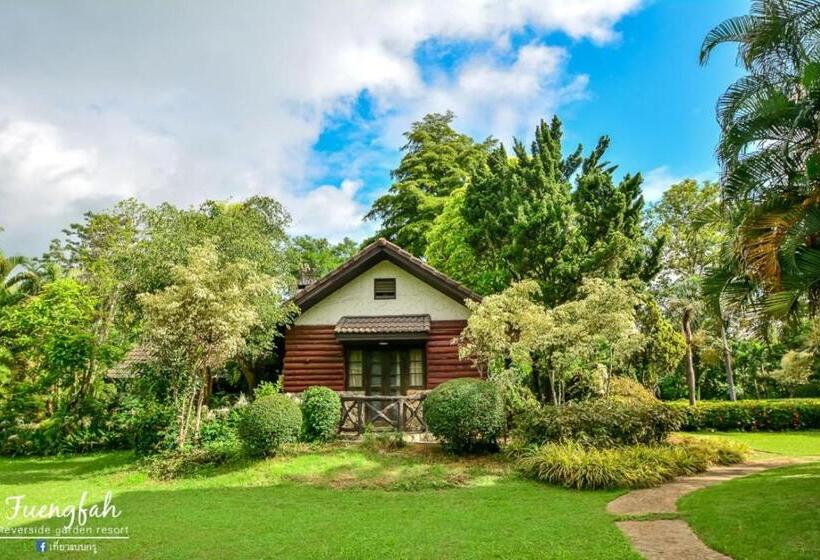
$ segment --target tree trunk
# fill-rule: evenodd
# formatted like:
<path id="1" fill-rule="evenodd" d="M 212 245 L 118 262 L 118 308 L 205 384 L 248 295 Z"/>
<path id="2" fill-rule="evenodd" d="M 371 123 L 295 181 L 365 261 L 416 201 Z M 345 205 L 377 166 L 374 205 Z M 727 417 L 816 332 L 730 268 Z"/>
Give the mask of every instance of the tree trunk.
<path id="1" fill-rule="evenodd" d="M 237 362 L 245 380 L 248 386 L 248 396 L 252 396 L 253 392 L 257 385 L 257 377 L 256 373 L 253 368 L 252 364 L 249 364 L 244 358 L 239 358 Z"/>
<path id="2" fill-rule="evenodd" d="M 728 394 L 730 401 L 736 401 L 736 395 L 733 372 L 733 364 L 731 352 L 728 344 L 724 319 L 720 318 L 721 341 L 723 354 L 723 358 L 726 374 L 728 390 Z"/>
<path id="3" fill-rule="evenodd" d="M 691 319 L 692 309 L 688 306 L 683 313 L 682 323 L 683 333 L 686 343 L 686 365 L 689 396 L 689 401 L 690 405 L 696 404 L 696 381 L 693 358 L 692 346 Z"/>
<path id="4" fill-rule="evenodd" d="M 179 423 L 179 429 L 177 441 L 178 449 L 182 450 L 187 442 L 188 425 L 190 421 L 190 417 L 196 395 L 196 390 L 192 390 L 190 398 L 186 397 L 181 408 L 178 419 Z"/>
<path id="5" fill-rule="evenodd" d="M 552 403 L 555 407 L 559 405 L 556 391 L 555 374 L 551 371 L 549 376 L 550 382 L 550 386 Z"/>

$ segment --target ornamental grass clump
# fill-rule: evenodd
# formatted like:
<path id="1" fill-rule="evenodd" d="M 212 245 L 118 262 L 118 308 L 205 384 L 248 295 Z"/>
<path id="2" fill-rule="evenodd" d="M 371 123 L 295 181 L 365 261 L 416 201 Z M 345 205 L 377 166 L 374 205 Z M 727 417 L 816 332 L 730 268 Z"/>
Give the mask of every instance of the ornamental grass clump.
<path id="1" fill-rule="evenodd" d="M 297 442 L 302 426 L 302 415 L 299 405 L 287 396 L 283 394 L 272 394 L 257 399 L 245 408 L 238 426 L 238 435 L 249 455 L 254 456 L 263 456 L 275 454 L 283 444 Z"/>
<path id="2" fill-rule="evenodd" d="M 641 488 L 655 486 L 679 476 L 689 475 L 705 471 L 712 464 L 728 464 L 741 461 L 745 455 L 744 450 L 735 443 L 720 440 L 704 441 L 689 438 L 677 440 L 671 443 L 597 448 L 584 445 L 578 442 L 551 443 L 532 448 L 518 459 L 518 467 L 524 475 L 544 482 L 575 489 Z"/>
<path id="3" fill-rule="evenodd" d="M 306 442 L 328 442 L 335 439 L 341 419 L 341 399 L 335 391 L 323 386 L 315 386 L 307 389 L 301 394 L 301 407 L 303 422 L 303 437 Z"/>

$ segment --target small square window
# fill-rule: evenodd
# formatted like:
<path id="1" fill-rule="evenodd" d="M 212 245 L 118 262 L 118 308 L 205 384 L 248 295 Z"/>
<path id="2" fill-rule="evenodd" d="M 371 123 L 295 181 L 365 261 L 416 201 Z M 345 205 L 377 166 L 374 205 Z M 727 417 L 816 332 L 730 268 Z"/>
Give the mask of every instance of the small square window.
<path id="1" fill-rule="evenodd" d="M 396 282 L 395 278 L 376 278 L 374 281 L 374 299 L 396 299 Z"/>

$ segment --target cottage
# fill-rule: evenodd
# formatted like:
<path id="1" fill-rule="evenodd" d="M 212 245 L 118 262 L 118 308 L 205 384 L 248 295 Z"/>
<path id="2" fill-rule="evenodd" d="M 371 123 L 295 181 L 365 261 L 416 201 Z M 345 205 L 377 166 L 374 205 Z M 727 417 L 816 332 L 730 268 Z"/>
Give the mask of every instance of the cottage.
<path id="1" fill-rule="evenodd" d="M 478 377 L 479 373 L 470 363 L 459 359 L 457 348 L 452 342 L 465 326 L 469 313 L 464 300 L 481 300 L 479 296 L 385 239 L 379 239 L 323 278 L 299 290 L 294 299 L 302 313 L 285 335 L 283 379 L 285 392 L 299 392 L 310 386 L 323 385 L 338 391 L 363 395 L 407 395 L 430 389 L 447 380 L 459 377 Z"/>

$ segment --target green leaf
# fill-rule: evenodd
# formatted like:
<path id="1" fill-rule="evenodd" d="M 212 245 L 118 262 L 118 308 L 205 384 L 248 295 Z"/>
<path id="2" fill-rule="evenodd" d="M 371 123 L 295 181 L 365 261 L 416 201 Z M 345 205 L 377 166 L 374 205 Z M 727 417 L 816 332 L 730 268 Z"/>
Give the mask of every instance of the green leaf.
<path id="1" fill-rule="evenodd" d="M 804 87 L 810 90 L 820 86 L 820 62 L 810 62 L 804 68 L 801 80 Z"/>

